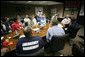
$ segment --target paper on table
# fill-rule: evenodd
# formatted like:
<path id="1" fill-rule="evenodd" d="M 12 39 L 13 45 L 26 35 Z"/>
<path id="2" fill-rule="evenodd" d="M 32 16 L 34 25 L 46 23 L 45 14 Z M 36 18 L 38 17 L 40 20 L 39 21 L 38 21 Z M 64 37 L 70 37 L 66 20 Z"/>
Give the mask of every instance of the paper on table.
<path id="1" fill-rule="evenodd" d="M 18 38 L 25 37 L 25 35 L 24 35 L 22 35 Z"/>
<path id="2" fill-rule="evenodd" d="M 40 29 L 38 28 L 36 28 L 31 30 L 36 31 Z"/>
<path id="3" fill-rule="evenodd" d="M 44 24 L 39 25 L 42 27 L 43 27 L 46 25 Z"/>
<path id="4" fill-rule="evenodd" d="M 11 37 L 8 37 L 8 39 L 11 39 Z"/>
<path id="5" fill-rule="evenodd" d="M 2 41 L 4 37 L 1 37 L 1 39 Z"/>

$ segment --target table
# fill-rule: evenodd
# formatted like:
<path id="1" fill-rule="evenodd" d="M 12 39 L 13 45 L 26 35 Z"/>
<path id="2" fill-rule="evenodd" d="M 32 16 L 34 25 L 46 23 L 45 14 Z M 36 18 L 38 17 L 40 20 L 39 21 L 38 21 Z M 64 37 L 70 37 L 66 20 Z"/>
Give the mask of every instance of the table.
<path id="1" fill-rule="evenodd" d="M 16 35 L 15 32 L 12 32 L 3 36 L 5 38 L 2 40 L 9 39 L 7 38 L 12 37 L 8 40 L 11 41 L 13 41 L 13 44 L 6 47 L 10 50 L 9 51 L 15 50 L 16 48 L 16 46 L 18 39 L 13 39 L 13 36 Z M 43 28 L 45 29 L 40 29 L 41 33 L 36 33 L 35 31 L 31 31 L 34 33 L 31 35 L 35 36 L 39 36 L 42 37 L 46 36 L 46 34 L 48 29 L 46 28 L 49 28 L 49 23 L 47 23 L 45 27 Z M 21 34 L 21 36 L 24 35 L 23 32 L 23 30 L 19 30 L 16 32 Z M 38 28 L 42 27 L 39 25 L 36 27 L 37 26 L 31 28 L 37 28 L 38 26 Z M 61 25 L 62 25 L 62 24 L 61 23 Z M 51 27 L 52 27 L 52 26 L 51 25 Z M 19 38 L 20 38 L 20 37 L 19 36 Z"/>
<path id="2" fill-rule="evenodd" d="M 12 37 L 8 40 L 11 41 L 13 41 L 13 44 L 6 47 L 10 50 L 9 51 L 15 50 L 13 49 L 16 49 L 16 46 L 18 39 L 13 39 L 13 36 L 16 35 L 15 32 L 12 32 L 10 33 L 2 36 L 5 38 L 2 40 L 9 39 L 7 38 Z M 47 23 L 45 27 L 43 28 L 45 29 L 40 29 L 41 33 L 35 33 L 37 32 L 33 31 L 33 36 L 37 36 L 44 37 L 46 34 L 48 29 L 44 28 L 46 27 L 49 28 L 49 23 Z M 24 35 L 23 32 L 23 30 L 18 30 L 17 33 L 21 33 L 19 34 Z M 36 26 L 39 28 L 42 27 L 40 25 Z M 32 27 L 32 28 L 36 28 L 36 27 Z"/>

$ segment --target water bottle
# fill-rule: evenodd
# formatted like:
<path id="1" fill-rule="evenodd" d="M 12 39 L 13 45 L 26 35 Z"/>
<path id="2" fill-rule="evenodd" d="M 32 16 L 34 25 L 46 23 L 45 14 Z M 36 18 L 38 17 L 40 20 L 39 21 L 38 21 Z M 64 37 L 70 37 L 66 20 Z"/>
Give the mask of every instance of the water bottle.
<path id="1" fill-rule="evenodd" d="M 15 34 L 17 35 L 17 30 L 15 30 Z"/>

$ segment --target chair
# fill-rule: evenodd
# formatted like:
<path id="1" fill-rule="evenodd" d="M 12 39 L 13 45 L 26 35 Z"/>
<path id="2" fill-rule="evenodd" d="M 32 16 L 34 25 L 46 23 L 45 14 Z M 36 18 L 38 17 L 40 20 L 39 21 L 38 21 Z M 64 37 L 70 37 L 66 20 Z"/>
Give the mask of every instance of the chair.
<path id="1" fill-rule="evenodd" d="M 44 56 L 44 51 L 45 50 L 41 49 L 40 50 L 34 53 L 28 54 L 22 54 L 16 53 L 17 56 Z"/>
<path id="2" fill-rule="evenodd" d="M 74 28 L 69 34 L 69 37 L 72 39 L 76 37 L 78 30 L 79 32 L 80 27 L 76 27 L 78 28 Z"/>
<path id="3" fill-rule="evenodd" d="M 74 29 L 73 27 L 69 33 L 69 36 L 68 41 L 70 45 L 71 47 L 74 41 L 72 40 L 76 37 L 78 30 L 79 32 L 80 26 L 75 26 Z"/>
<path id="4" fill-rule="evenodd" d="M 75 56 L 84 56 L 84 43 L 79 42 L 75 42 L 73 45 L 72 50 L 72 54 Z"/>
<path id="5" fill-rule="evenodd" d="M 66 41 L 67 37 L 68 39 L 68 34 L 67 34 L 63 36 L 53 36 L 51 41 L 49 42 L 45 48 L 46 50 L 47 48 L 46 52 L 49 53 L 55 54 L 57 52 L 63 49 L 64 49 L 64 48 Z"/>

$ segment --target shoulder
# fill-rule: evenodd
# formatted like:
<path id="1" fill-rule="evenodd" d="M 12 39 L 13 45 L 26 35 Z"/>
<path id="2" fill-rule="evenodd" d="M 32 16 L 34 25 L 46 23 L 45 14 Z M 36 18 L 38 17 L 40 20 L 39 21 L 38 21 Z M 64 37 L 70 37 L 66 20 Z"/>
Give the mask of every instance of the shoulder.
<path id="1" fill-rule="evenodd" d="M 67 19 L 72 20 L 70 18 Z"/>
<path id="2" fill-rule="evenodd" d="M 13 23 L 12 24 L 12 25 L 16 23 L 15 22 Z"/>
<path id="3" fill-rule="evenodd" d="M 18 39 L 20 40 L 25 39 L 25 37 L 21 37 L 21 38 Z"/>
<path id="4" fill-rule="evenodd" d="M 42 37 L 38 36 L 34 36 L 34 38 L 39 38 L 40 39 Z"/>
<path id="5" fill-rule="evenodd" d="M 53 27 L 50 27 L 48 30 L 49 33 L 50 29 L 51 31 Z"/>
<path id="6" fill-rule="evenodd" d="M 25 17 L 24 19 L 26 19 Z"/>
<path id="7" fill-rule="evenodd" d="M 67 18 L 62 19 L 65 20 Z"/>
<path id="8" fill-rule="evenodd" d="M 18 42 L 21 42 L 27 38 L 24 37 L 22 37 L 18 39 Z"/>
<path id="9" fill-rule="evenodd" d="M 37 36 L 32 37 L 36 40 L 37 40 L 41 41 L 42 39 L 42 37 L 38 36 Z"/>
<path id="10" fill-rule="evenodd" d="M 61 21 L 65 21 L 67 19 L 65 18 Z"/>

